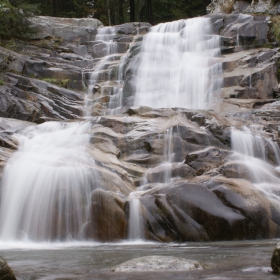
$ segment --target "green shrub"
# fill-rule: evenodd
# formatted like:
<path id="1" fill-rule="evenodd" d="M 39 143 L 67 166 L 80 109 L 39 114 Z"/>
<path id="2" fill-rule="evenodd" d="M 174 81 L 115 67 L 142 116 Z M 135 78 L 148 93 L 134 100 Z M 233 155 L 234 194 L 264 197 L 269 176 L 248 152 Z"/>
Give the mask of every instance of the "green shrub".
<path id="1" fill-rule="evenodd" d="M 43 78 L 40 80 L 46 81 L 46 82 L 54 84 L 64 88 L 69 88 L 69 84 L 70 80 L 68 79 L 61 79 L 47 78 Z"/>
<path id="2" fill-rule="evenodd" d="M 278 42 L 280 42 L 280 18 L 279 16 L 275 16 L 273 17 L 272 18 L 272 33 L 274 37 L 274 39 Z"/>
<path id="3" fill-rule="evenodd" d="M 6 39 L 17 38 L 24 39 L 29 37 L 33 33 L 37 31 L 33 28 L 32 29 L 28 20 L 28 17 L 32 16 L 34 11 L 36 10 L 34 5 L 26 4 L 21 4 L 16 7 L 10 4 L 9 0 L 1 0 L 0 5 L 0 39 Z"/>

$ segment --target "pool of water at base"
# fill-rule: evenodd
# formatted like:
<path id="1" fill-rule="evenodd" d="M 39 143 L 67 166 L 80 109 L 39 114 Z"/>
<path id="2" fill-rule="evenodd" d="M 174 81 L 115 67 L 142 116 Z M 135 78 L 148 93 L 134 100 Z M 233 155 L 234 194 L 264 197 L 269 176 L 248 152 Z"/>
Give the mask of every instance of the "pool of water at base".
<path id="1" fill-rule="evenodd" d="M 58 279 L 62 280 L 71 279 L 91 279 L 124 280 L 129 279 L 136 280 L 140 279 L 151 280 L 203 279 L 216 280 L 241 279 L 275 279 L 280 280 L 280 276 L 273 274 L 270 265 L 270 261 L 273 250 L 275 246 L 280 240 L 260 240 L 256 241 L 245 241 L 197 243 L 196 242 L 180 243 L 170 243 L 166 244 L 158 243 L 133 242 L 111 243 L 96 243 L 92 242 L 80 243 L 8 243 L 0 242 L 0 255 L 5 258 L 13 270 L 18 280 L 28 279 L 29 280 L 38 279 L 43 280 Z M 111 272 L 111 268 L 121 263 L 134 258 L 153 255 L 172 256 L 195 260 L 207 264 L 208 268 L 202 271 L 195 271 L 181 272 L 177 271 L 167 272 L 121 272 Z"/>

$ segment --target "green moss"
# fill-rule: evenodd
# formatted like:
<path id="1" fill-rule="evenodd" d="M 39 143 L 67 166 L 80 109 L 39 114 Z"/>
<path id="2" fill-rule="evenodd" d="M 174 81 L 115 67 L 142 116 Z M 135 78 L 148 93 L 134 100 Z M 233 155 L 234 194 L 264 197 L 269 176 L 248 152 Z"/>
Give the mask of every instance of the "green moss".
<path id="1" fill-rule="evenodd" d="M 276 60 L 276 66 L 277 67 L 276 70 L 277 68 L 276 72 L 277 70 L 276 75 L 278 82 L 280 82 L 280 58 L 278 58 L 277 62 Z"/>
<path id="2" fill-rule="evenodd" d="M 273 35 L 275 40 L 278 42 L 280 42 L 280 16 L 276 16 L 272 17 L 272 29 L 271 27 L 272 35 Z"/>
<path id="3" fill-rule="evenodd" d="M 3 86 L 4 85 L 4 81 L 0 79 L 0 86 Z"/>
<path id="4" fill-rule="evenodd" d="M 64 88 L 69 88 L 69 86 L 70 80 L 68 79 L 62 79 L 46 78 L 42 78 L 41 80 L 57 85 Z"/>
<path id="5" fill-rule="evenodd" d="M 261 47 L 265 48 L 274 49 L 275 47 L 271 44 L 264 44 L 259 47 Z"/>

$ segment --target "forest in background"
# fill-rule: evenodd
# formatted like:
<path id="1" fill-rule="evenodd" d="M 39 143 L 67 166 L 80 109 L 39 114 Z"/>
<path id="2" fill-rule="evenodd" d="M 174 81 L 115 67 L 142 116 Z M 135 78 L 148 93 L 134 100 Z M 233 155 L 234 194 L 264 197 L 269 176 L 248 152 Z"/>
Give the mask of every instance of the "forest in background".
<path id="1" fill-rule="evenodd" d="M 87 17 L 93 17 L 99 19 L 104 25 L 115 25 L 133 21 L 141 21 L 148 22 L 152 24 L 157 24 L 157 23 L 198 16 L 206 14 L 206 7 L 212 0 L 95 0 L 89 1 L 91 0 L 9 0 L 10 4 L 15 7 L 30 10 L 37 14 L 47 16 L 78 18 Z"/>
<path id="2" fill-rule="evenodd" d="M 22 39 L 29 38 L 31 33 L 36 31 L 29 28 L 28 17 L 36 15 L 71 18 L 84 18 L 89 17 L 99 19 L 105 26 L 112 25 L 116 25 L 135 21 L 148 22 L 154 25 L 159 23 L 198 16 L 206 14 L 206 7 L 212 0 L 95 0 L 91 1 L 87 0 L 0 0 L 0 39 L 3 40 L 14 38 Z"/>

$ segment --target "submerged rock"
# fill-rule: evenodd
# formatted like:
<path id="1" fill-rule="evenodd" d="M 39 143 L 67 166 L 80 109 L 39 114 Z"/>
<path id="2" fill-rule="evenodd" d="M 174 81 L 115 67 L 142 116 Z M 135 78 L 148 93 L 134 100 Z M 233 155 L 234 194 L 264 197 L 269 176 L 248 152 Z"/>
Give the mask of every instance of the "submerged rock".
<path id="1" fill-rule="evenodd" d="M 12 270 L 6 261 L 1 257 L 0 258 L 0 280 L 16 280 L 16 278 Z"/>
<path id="2" fill-rule="evenodd" d="M 123 263 L 119 265 L 112 268 L 111 271 L 118 272 L 133 272 L 162 271 L 160 272 L 167 271 L 183 271 L 198 270 L 202 270 L 205 268 L 205 264 L 200 263 L 196 261 L 170 256 L 146 256 L 144 257 L 136 258 Z"/>

